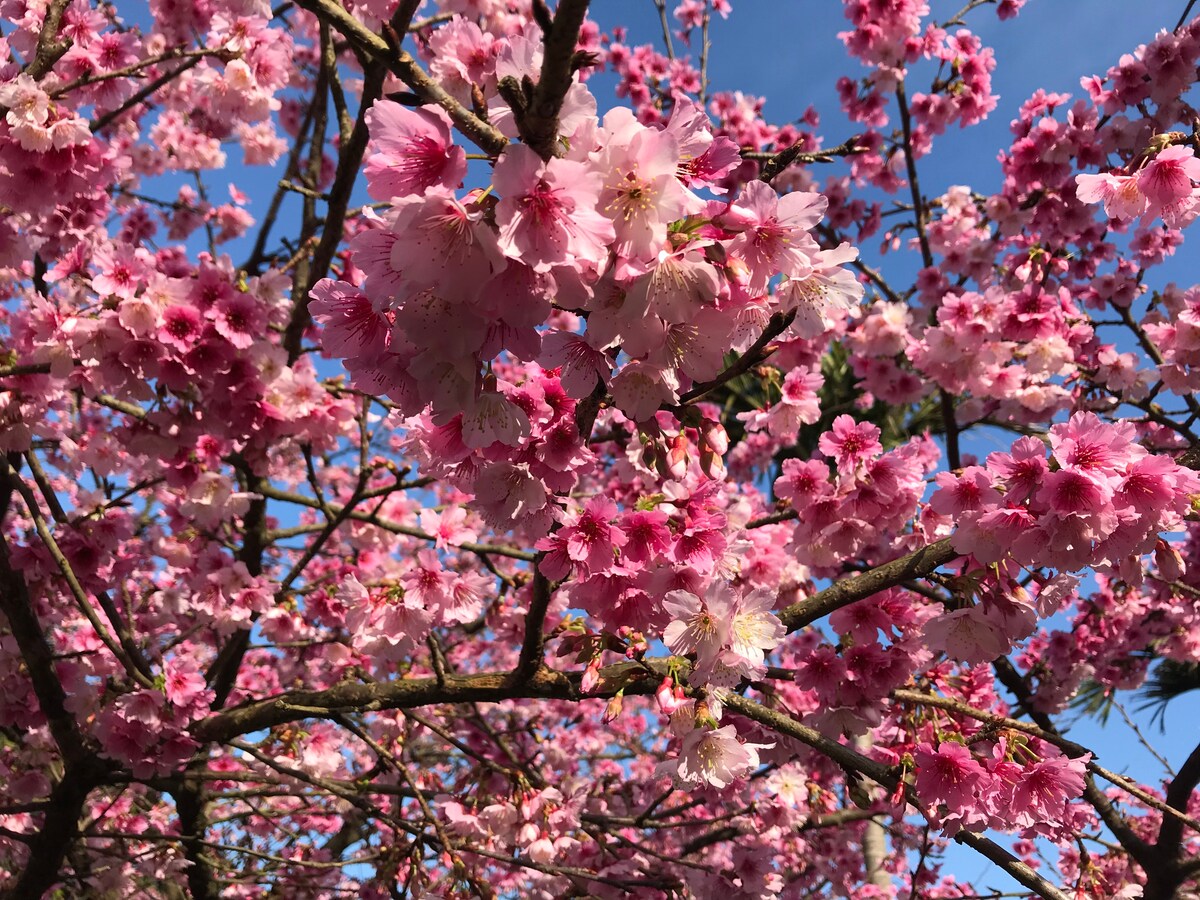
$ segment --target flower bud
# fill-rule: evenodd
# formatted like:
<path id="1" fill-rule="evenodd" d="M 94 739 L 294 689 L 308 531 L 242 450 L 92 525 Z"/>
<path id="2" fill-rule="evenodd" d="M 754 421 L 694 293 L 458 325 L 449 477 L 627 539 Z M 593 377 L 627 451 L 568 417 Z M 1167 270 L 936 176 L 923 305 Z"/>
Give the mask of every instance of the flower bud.
<path id="1" fill-rule="evenodd" d="M 671 477 L 675 480 L 681 480 L 686 477 L 689 459 L 688 454 L 688 442 L 685 434 L 681 433 L 672 440 L 667 456 L 667 463 Z"/>
<path id="2" fill-rule="evenodd" d="M 581 679 L 581 691 L 584 693 L 590 693 L 595 690 L 599 682 L 599 658 L 593 658 L 586 667 Z"/>
<path id="3" fill-rule="evenodd" d="M 541 865 L 548 864 L 554 860 L 556 853 L 553 843 L 547 835 L 543 835 L 531 843 L 528 848 L 528 853 L 532 861 Z"/>
<path id="4" fill-rule="evenodd" d="M 723 456 L 729 449 L 729 438 L 721 423 L 713 420 L 705 419 L 700 425 L 701 437 L 701 445 L 709 447 L 717 456 Z"/>
<path id="5" fill-rule="evenodd" d="M 607 724 L 615 720 L 621 713 L 623 705 L 623 691 L 616 693 L 609 701 L 602 716 L 602 721 Z"/>
<path id="6" fill-rule="evenodd" d="M 1178 549 L 1161 538 L 1156 543 L 1154 550 L 1155 564 L 1162 579 L 1169 582 L 1176 581 L 1185 573 L 1186 567 L 1183 559 Z"/>
<path id="7" fill-rule="evenodd" d="M 676 685 L 671 677 L 667 675 L 656 690 L 655 697 L 660 710 L 664 714 L 670 716 L 679 708 L 680 701 L 676 696 Z"/>

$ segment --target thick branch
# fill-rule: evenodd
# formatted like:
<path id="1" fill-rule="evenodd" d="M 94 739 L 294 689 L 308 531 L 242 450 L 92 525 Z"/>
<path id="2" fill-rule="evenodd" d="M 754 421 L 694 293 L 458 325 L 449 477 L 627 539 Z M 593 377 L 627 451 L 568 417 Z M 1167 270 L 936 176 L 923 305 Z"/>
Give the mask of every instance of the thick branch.
<path id="1" fill-rule="evenodd" d="M 258 495 L 251 501 L 244 520 L 244 539 L 238 558 L 246 567 L 249 574 L 256 577 L 262 573 L 262 559 L 265 548 L 266 522 L 266 498 L 264 490 L 268 483 L 262 476 L 252 476 L 249 487 Z M 223 647 L 206 673 L 206 681 L 215 692 L 212 708 L 217 709 L 223 706 L 236 683 L 238 672 L 250 641 L 250 631 L 247 627 L 236 632 Z"/>
<path id="2" fill-rule="evenodd" d="M 544 630 L 545 617 L 552 598 L 552 589 L 549 581 L 541 572 L 534 563 L 530 606 L 525 619 L 525 633 L 518 663 L 513 675 L 515 682 L 519 685 L 530 680 L 541 666 L 543 660 Z"/>
<path id="3" fill-rule="evenodd" d="M 206 816 L 200 785 L 185 777 L 179 788 L 172 790 L 180 823 L 181 842 L 189 865 L 187 869 L 187 883 L 192 900 L 217 900 L 220 895 L 220 886 L 213 878 L 212 866 L 205 852 Z"/>
<path id="4" fill-rule="evenodd" d="M 579 33 L 588 9 L 588 0 L 560 0 L 550 29 L 544 34 L 544 57 L 538 83 L 535 87 L 531 101 L 517 121 L 523 141 L 545 160 L 556 154 L 558 134 L 559 113 L 573 77 L 573 59 Z"/>
<path id="5" fill-rule="evenodd" d="M 18 900 L 43 897 L 61 878 L 64 859 L 79 833 L 79 824 L 88 795 L 107 773 L 108 768 L 98 757 L 88 756 L 67 767 L 62 777 L 52 790 L 40 829 L 29 841 L 28 862 L 15 883 L 0 895 Z"/>
<path id="6" fill-rule="evenodd" d="M 900 784 L 898 777 L 890 768 L 832 739 L 784 714 L 737 694 L 729 694 L 722 697 L 726 707 L 754 721 L 767 726 L 780 733 L 796 739 L 825 755 L 847 771 L 860 773 L 890 790 L 895 790 Z M 985 836 L 963 831 L 955 839 L 978 851 L 1023 885 L 1046 900 L 1069 900 L 1068 896 L 1048 882 L 1002 847 Z M 907 786 L 905 791 L 915 803 L 916 797 Z"/>
<path id="7" fill-rule="evenodd" d="M 66 694 L 54 670 L 53 651 L 34 612 L 32 602 L 24 577 L 12 568 L 7 539 L 0 533 L 0 610 L 4 615 L 27 668 L 37 700 L 51 733 L 63 756 L 68 761 L 83 758 L 85 749 L 79 727 L 66 708 Z"/>
<path id="8" fill-rule="evenodd" d="M 1146 867 L 1148 878 L 1144 895 L 1147 900 L 1171 900 L 1187 877 L 1181 852 L 1183 843 L 1183 822 L 1177 817 L 1164 815 L 1157 841 L 1153 848 L 1158 864 Z M 1168 807 L 1186 814 L 1197 786 L 1200 782 L 1200 745 L 1196 745 L 1167 788 L 1165 798 Z"/>
<path id="9" fill-rule="evenodd" d="M 447 112 L 460 132 L 491 156 L 499 155 L 508 140 L 496 129 L 478 117 L 445 91 L 425 73 L 411 55 L 398 47 L 392 47 L 379 35 L 371 31 L 344 9 L 330 0 L 297 0 L 297 4 L 334 27 L 365 55 L 384 63 L 424 101 L 437 104 Z"/>
<path id="10" fill-rule="evenodd" d="M 55 63 L 66 53 L 72 43 L 69 38 L 57 39 L 61 21 L 69 0 L 54 0 L 46 10 L 33 57 L 22 71 L 36 82 L 50 72 Z"/>
<path id="11" fill-rule="evenodd" d="M 334 181 L 328 193 L 328 204 L 322 234 L 306 273 L 306 278 L 298 282 L 303 288 L 302 294 L 295 300 L 291 317 L 286 328 L 283 344 L 292 361 L 299 356 L 303 333 L 312 321 L 308 311 L 309 293 L 316 282 L 325 277 L 344 236 L 344 227 L 350 200 L 368 142 L 366 113 L 382 92 L 385 70 L 378 64 L 367 68 L 358 115 L 349 140 L 339 148 L 338 162 Z M 336 83 L 336 71 L 333 71 L 331 84 Z"/>
<path id="12" fill-rule="evenodd" d="M 948 537 L 864 573 L 838 582 L 810 597 L 791 605 L 782 611 L 779 617 L 789 632 L 802 628 L 845 606 L 912 579 L 924 577 L 960 555 L 953 548 Z"/>
<path id="13" fill-rule="evenodd" d="M 193 726 L 192 734 L 195 739 L 207 742 L 226 742 L 240 735 L 306 718 L 325 717 L 334 712 L 360 712 L 410 708 L 449 703 L 494 702 L 515 699 L 535 699 L 580 700 L 580 672 L 564 673 L 541 667 L 528 679 L 517 685 L 510 672 L 492 672 L 464 675 L 446 673 L 443 677 L 411 678 L 379 683 L 342 683 L 322 691 L 292 691 L 217 713 Z M 672 660 L 661 660 L 630 672 L 629 663 L 601 669 L 601 687 L 588 694 L 588 698 L 607 698 L 623 687 L 627 695 L 649 695 L 657 688 Z"/>

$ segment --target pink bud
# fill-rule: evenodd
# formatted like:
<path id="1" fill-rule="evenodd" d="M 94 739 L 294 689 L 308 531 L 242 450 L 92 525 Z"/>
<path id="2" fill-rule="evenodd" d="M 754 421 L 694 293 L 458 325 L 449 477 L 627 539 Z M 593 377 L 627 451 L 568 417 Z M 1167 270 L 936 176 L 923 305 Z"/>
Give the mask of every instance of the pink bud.
<path id="1" fill-rule="evenodd" d="M 669 467 L 670 477 L 676 480 L 681 480 L 686 477 L 688 462 L 688 442 L 685 434 L 681 433 L 672 440 L 666 463 Z"/>
<path id="2" fill-rule="evenodd" d="M 603 722 L 609 723 L 616 719 L 621 713 L 623 705 L 623 694 L 619 692 L 610 699 L 606 707 L 602 717 Z"/>
<path id="3" fill-rule="evenodd" d="M 668 676 L 664 678 L 662 682 L 655 692 L 655 697 L 659 707 L 663 714 L 668 715 L 672 715 L 679 707 L 679 701 L 675 695 L 675 687 L 673 679 Z"/>
<path id="4" fill-rule="evenodd" d="M 588 665 L 585 670 L 581 679 L 581 689 L 583 693 L 590 693 L 594 691 L 599 682 L 599 658 L 594 658 Z"/>
<path id="5" fill-rule="evenodd" d="M 707 446 L 717 455 L 722 456 L 728 451 L 729 445 L 728 435 L 720 423 L 712 420 L 705 419 L 700 426 L 702 438 L 702 446 Z"/>
<path id="6" fill-rule="evenodd" d="M 730 281 L 740 286 L 744 287 L 750 281 L 750 271 L 748 266 L 741 258 L 729 258 L 726 268 L 726 274 Z"/>
<path id="7" fill-rule="evenodd" d="M 1156 543 L 1154 551 L 1155 564 L 1162 579 L 1169 582 L 1176 581 L 1185 573 L 1186 567 L 1181 555 L 1176 547 L 1159 538 Z"/>
<path id="8" fill-rule="evenodd" d="M 543 835 L 529 845 L 528 850 L 529 855 L 533 862 L 543 865 L 547 864 L 553 861 L 555 857 L 555 850 L 553 842 L 547 836 Z"/>

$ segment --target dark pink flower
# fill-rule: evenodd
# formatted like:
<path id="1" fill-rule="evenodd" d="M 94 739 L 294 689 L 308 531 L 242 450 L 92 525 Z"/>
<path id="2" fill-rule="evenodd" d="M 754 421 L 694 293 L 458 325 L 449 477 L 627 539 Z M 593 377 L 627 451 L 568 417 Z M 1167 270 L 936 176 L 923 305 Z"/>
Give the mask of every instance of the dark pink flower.
<path id="1" fill-rule="evenodd" d="M 448 117 L 438 107 L 430 106 L 412 109 L 390 100 L 380 99 L 368 110 L 366 118 L 375 152 L 368 157 L 365 169 L 369 195 L 378 200 L 387 200 L 397 196 L 418 195 L 437 185 L 454 188 L 461 184 L 466 172 L 465 150 L 453 144 Z"/>

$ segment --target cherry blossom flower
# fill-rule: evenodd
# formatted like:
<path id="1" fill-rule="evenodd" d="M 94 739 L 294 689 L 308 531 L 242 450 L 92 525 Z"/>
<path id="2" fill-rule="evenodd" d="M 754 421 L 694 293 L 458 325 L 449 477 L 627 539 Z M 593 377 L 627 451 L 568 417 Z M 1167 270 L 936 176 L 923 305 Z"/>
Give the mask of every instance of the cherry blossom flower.
<path id="1" fill-rule="evenodd" d="M 391 100 L 380 99 L 368 110 L 366 119 L 375 151 L 367 158 L 365 171 L 370 195 L 379 200 L 422 194 L 435 186 L 454 188 L 461 183 L 466 172 L 465 151 L 452 143 L 449 118 L 437 107 L 408 108 Z"/>
<path id="2" fill-rule="evenodd" d="M 507 256 L 521 261 L 539 271 L 547 271 L 554 266 L 567 263 L 587 265 L 599 271 L 608 256 L 608 245 L 616 237 L 612 222 L 595 211 L 602 182 L 600 176 L 582 163 L 555 158 L 543 162 L 531 149 L 520 144 L 510 144 L 496 165 L 492 183 L 502 197 L 496 209 L 501 251 Z"/>

